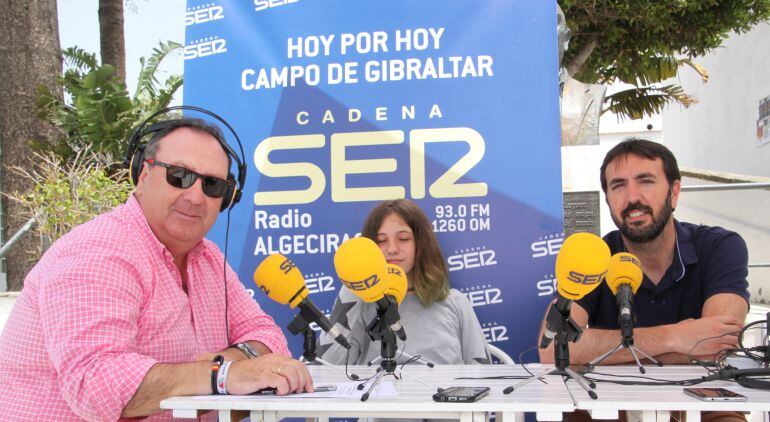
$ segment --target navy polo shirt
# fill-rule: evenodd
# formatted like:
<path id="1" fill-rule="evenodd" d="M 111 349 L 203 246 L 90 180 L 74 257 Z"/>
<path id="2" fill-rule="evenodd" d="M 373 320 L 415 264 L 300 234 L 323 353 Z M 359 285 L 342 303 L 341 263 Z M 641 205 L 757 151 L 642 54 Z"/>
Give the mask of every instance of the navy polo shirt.
<path id="1" fill-rule="evenodd" d="M 647 327 L 674 323 L 689 318 L 700 318 L 704 302 L 711 296 L 721 293 L 733 293 L 743 297 L 748 303 L 748 254 L 745 242 L 737 233 L 718 227 L 712 227 L 675 221 L 676 247 L 673 262 L 657 285 L 653 284 L 645 274 L 641 285 L 634 296 L 633 310 L 637 327 Z M 607 284 L 603 282 L 598 288 L 577 302 L 589 314 L 589 325 L 595 328 L 618 329 L 618 309 L 615 298 Z M 603 237 L 613 254 L 626 251 L 620 232 L 616 230 Z"/>

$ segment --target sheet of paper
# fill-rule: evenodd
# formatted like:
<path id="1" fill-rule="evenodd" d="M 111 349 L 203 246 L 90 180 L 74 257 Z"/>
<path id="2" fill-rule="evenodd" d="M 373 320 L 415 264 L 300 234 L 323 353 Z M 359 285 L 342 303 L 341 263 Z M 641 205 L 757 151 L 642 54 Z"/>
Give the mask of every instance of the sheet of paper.
<path id="1" fill-rule="evenodd" d="M 345 383 L 337 384 L 337 390 L 328 393 L 335 393 L 335 397 L 339 397 L 360 398 L 366 390 L 358 390 L 357 387 L 361 382 L 349 382 Z M 397 392 L 393 383 L 389 381 L 385 381 L 378 384 L 378 385 L 370 394 L 370 398 L 383 397 L 393 397 L 397 396 Z M 313 392 L 310 396 L 315 396 Z M 326 393 L 318 393 L 322 395 Z"/>
<path id="2" fill-rule="evenodd" d="M 279 396 L 272 394 L 262 394 L 235 396 L 231 395 L 227 396 L 214 396 L 229 401 L 235 400 L 237 401 L 263 398 L 268 399 L 283 398 L 281 399 L 306 398 L 354 398 L 359 399 L 366 390 L 358 390 L 357 387 L 361 382 L 346 382 L 348 383 L 330 384 L 335 386 L 336 390 L 310 393 L 302 393 Z M 370 398 L 385 397 L 397 397 L 397 392 L 393 382 L 385 381 L 379 384 L 370 394 Z"/>

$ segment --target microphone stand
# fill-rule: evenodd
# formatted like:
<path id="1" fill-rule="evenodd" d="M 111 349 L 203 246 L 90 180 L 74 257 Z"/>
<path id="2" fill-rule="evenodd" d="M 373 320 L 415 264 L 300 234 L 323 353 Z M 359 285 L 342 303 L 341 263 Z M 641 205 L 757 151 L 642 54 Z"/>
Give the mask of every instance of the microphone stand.
<path id="1" fill-rule="evenodd" d="M 398 306 L 394 298 L 387 295 L 385 300 L 389 301 L 390 305 L 384 310 L 378 306 L 378 317 L 384 324 L 386 323 L 391 326 L 400 320 L 397 310 Z M 402 350 L 400 356 L 402 356 L 409 360 L 415 360 L 413 361 L 423 363 L 432 369 L 435 365 L 435 364 L 421 357 L 415 359 L 414 356 L 407 353 Z M 402 328 L 396 332 L 397 336 L 403 340 L 406 340 L 406 335 Z M 370 366 L 382 359 L 382 355 L 367 362 L 367 365 Z M 368 331 L 371 327 L 367 327 Z"/>
<path id="2" fill-rule="evenodd" d="M 413 360 L 414 362 L 418 362 L 422 363 L 431 368 L 432 368 L 436 365 L 434 363 L 425 359 L 421 357 L 415 359 L 415 357 L 407 352 L 401 351 L 399 356 L 402 356 L 408 360 Z M 381 355 L 367 362 L 367 365 L 370 366 L 382 359 Z"/>
<path id="3" fill-rule="evenodd" d="M 302 358 L 307 362 L 312 364 L 315 363 L 327 366 L 347 376 L 346 372 L 338 367 L 318 357 L 316 353 L 316 346 L 317 342 L 315 333 L 312 329 L 308 320 L 303 315 L 300 311 L 292 320 L 287 327 L 290 332 L 294 335 L 302 333 L 303 337 L 303 353 Z M 359 377 L 355 374 L 350 374 L 350 378 L 357 380 Z"/>
<path id="4" fill-rule="evenodd" d="M 622 348 L 628 349 L 632 356 L 641 374 L 647 373 L 639 359 L 637 353 L 641 355 L 655 364 L 660 367 L 662 367 L 664 363 L 658 361 L 634 345 L 633 330 L 633 318 L 624 318 L 619 321 L 621 329 L 621 343 L 588 363 L 587 370 L 590 370 L 607 358 L 617 352 Z"/>
<path id="5" fill-rule="evenodd" d="M 386 375 L 393 375 L 396 379 L 400 379 L 405 375 L 426 386 L 436 389 L 437 393 L 441 389 L 416 377 L 410 375 L 406 372 L 397 368 L 398 364 L 395 358 L 397 347 L 397 343 L 396 336 L 384 317 L 384 313 L 378 309 L 377 315 L 373 321 L 367 326 L 367 333 L 372 340 L 380 340 L 381 346 L 380 366 L 373 376 L 357 386 L 358 391 L 367 388 L 361 398 L 361 401 L 367 401 L 371 393 Z"/>
<path id="6" fill-rule="evenodd" d="M 515 390 L 533 381 L 550 374 L 559 374 L 568 379 L 573 379 L 582 388 L 583 388 L 592 399 L 596 399 L 599 397 L 593 389 L 597 387 L 595 383 L 587 380 L 569 367 L 569 342 L 577 342 L 582 334 L 582 330 L 572 319 L 569 314 L 569 308 L 564 314 L 559 310 L 554 302 L 550 308 L 546 320 L 548 326 L 553 327 L 556 334 L 553 339 L 554 345 L 554 367 L 546 369 L 540 373 L 536 374 L 513 386 L 506 387 L 503 391 L 504 394 L 509 394 Z M 540 348 L 545 348 L 550 340 L 544 340 L 546 341 L 541 343 Z"/>

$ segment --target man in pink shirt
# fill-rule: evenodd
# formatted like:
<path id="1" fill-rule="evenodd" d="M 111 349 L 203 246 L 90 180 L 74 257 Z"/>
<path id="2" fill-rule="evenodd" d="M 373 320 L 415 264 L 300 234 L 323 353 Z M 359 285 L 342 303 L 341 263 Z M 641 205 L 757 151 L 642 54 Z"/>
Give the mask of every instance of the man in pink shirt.
<path id="1" fill-rule="evenodd" d="M 54 243 L 27 276 L 24 288 L 0 338 L 0 420 L 112 420 L 152 415 L 152 420 L 171 420 L 170 411 L 160 412 L 159 401 L 173 396 L 218 394 L 248 394 L 263 388 L 276 387 L 278 395 L 312 390 L 312 380 L 304 364 L 290 358 L 284 334 L 251 298 L 214 243 L 204 238 L 219 214 L 227 181 L 230 160 L 223 148 L 224 139 L 218 129 L 195 119 L 179 119 L 157 134 L 145 149 L 134 195 L 125 204 L 78 227 Z M 212 365 L 214 355 L 223 357 Z"/>

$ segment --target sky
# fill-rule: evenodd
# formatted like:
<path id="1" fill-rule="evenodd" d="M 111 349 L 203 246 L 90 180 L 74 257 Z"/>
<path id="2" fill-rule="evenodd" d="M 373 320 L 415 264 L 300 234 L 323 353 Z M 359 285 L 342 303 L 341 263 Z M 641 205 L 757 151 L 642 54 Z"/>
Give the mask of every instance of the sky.
<path id="1" fill-rule="evenodd" d="M 139 59 L 150 55 L 152 50 L 161 41 L 175 41 L 184 44 L 184 17 L 186 0 L 130 0 L 125 9 L 124 25 L 126 48 L 127 86 L 130 93 L 134 91 L 139 71 Z M 58 0 L 58 7 L 60 40 L 62 48 L 77 46 L 98 55 L 99 45 L 98 0 Z M 651 123 L 657 130 L 661 128 L 660 116 L 636 121 L 620 121 L 608 112 L 601 120 L 602 132 L 623 132 L 644 131 L 646 126 Z M 183 74 L 183 60 L 181 54 L 165 58 L 161 68 L 160 80 L 164 80 L 167 74 Z M 176 95 L 173 104 L 182 104 L 182 89 Z"/>
<path id="2" fill-rule="evenodd" d="M 139 57 L 148 57 L 160 41 L 174 41 L 184 44 L 184 27 L 185 0 L 131 0 L 124 10 L 124 23 L 126 54 L 126 81 L 129 92 L 133 93 L 140 68 Z M 58 0 L 59 31 L 62 48 L 77 46 L 88 52 L 99 54 L 98 0 Z M 183 74 L 183 61 L 181 52 L 177 55 L 167 57 L 162 64 L 159 75 L 159 80 L 163 81 L 168 74 Z M 182 91 L 181 88 L 177 93 L 174 103 L 181 103 Z"/>

